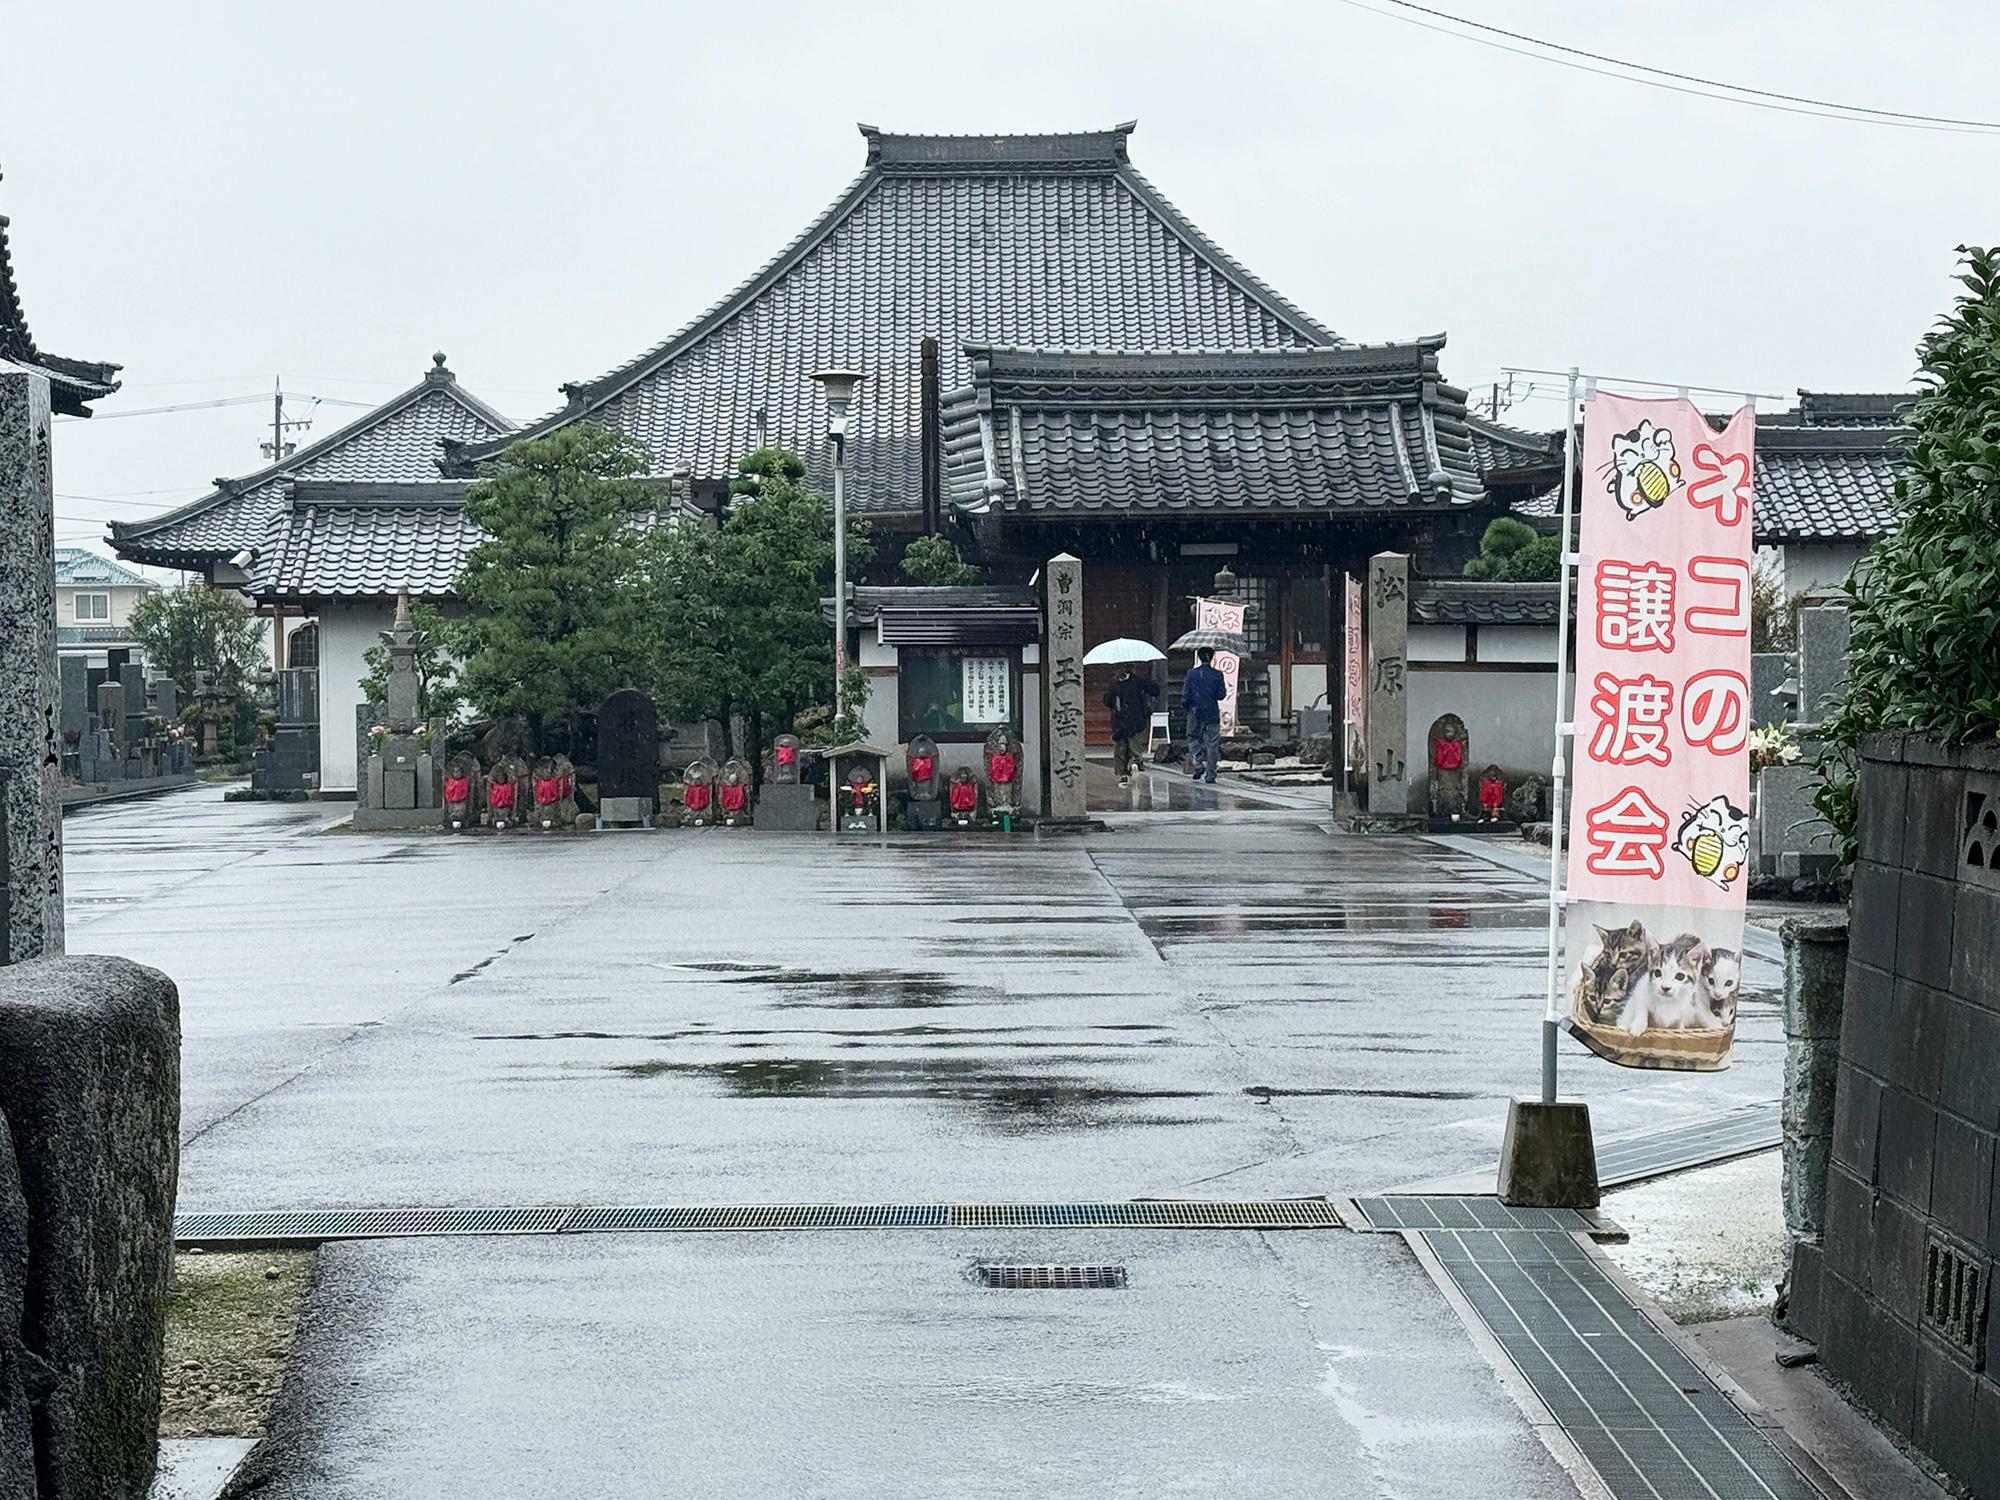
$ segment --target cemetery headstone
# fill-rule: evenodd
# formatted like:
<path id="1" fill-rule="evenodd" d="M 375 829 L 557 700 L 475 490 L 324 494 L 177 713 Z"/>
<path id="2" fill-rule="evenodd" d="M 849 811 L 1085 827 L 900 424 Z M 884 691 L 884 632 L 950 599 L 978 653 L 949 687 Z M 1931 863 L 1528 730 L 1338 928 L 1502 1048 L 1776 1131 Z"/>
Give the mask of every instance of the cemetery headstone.
<path id="1" fill-rule="evenodd" d="M 178 723 L 180 711 L 178 683 L 170 677 L 162 677 L 153 680 L 149 685 L 153 712 L 169 726 Z"/>
<path id="2" fill-rule="evenodd" d="M 0 703 L 0 768 L 5 770 L 0 836 L 7 846 L 5 921 L 9 931 L 0 951 L 16 961 L 64 952 L 61 822 L 62 744 L 54 582 L 50 391 L 44 376 L 0 366 L 0 539 Z"/>
<path id="3" fill-rule="evenodd" d="M 1046 611 L 1044 623 L 1047 716 L 1048 794 L 1051 819 L 1055 822 L 1082 823 L 1086 818 L 1086 764 L 1084 756 L 1085 711 L 1082 662 L 1084 623 L 1082 565 L 1077 557 L 1064 552 L 1049 561 L 1044 568 Z"/>
<path id="4" fill-rule="evenodd" d="M 80 735 L 84 729 L 91 726 L 92 719 L 88 662 L 83 656 L 61 657 L 59 665 L 60 689 L 60 729 L 66 741 L 72 735 Z"/>
<path id="5" fill-rule="evenodd" d="M 1793 718 L 1793 704 L 1779 695 L 1778 690 L 1794 673 L 1790 655 L 1782 652 L 1757 652 L 1752 655 L 1751 689 L 1752 707 L 1752 727 L 1759 728 L 1790 723 Z"/>
<path id="6" fill-rule="evenodd" d="M 639 690 L 626 688 L 607 697 L 598 715 L 597 769 L 600 816 L 606 824 L 647 825 L 657 807 L 659 780 L 659 736 L 657 711 L 652 699 Z"/>
<path id="7" fill-rule="evenodd" d="M 765 832 L 811 832 L 817 828 L 818 808 L 814 788 L 803 780 L 801 770 L 804 748 L 796 735 L 782 734 L 773 741 L 770 775 L 758 795 L 753 828 Z"/>
<path id="8" fill-rule="evenodd" d="M 1825 719 L 1831 697 L 1846 686 L 1850 623 L 1846 609 L 1838 606 L 1816 606 L 1799 610 L 1798 642 L 1799 722 L 1816 725 Z"/>

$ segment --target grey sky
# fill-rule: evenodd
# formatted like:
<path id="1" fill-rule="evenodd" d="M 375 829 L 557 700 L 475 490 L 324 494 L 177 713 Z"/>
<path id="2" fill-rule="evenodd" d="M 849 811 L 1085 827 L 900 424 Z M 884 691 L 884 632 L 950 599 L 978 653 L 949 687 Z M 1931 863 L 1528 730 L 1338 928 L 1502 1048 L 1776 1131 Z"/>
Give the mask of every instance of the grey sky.
<path id="1" fill-rule="evenodd" d="M 114 411 L 267 391 L 276 372 L 292 390 L 373 403 L 414 382 L 438 348 L 470 389 L 519 418 L 551 409 L 559 381 L 591 377 L 658 341 L 752 272 L 835 197 L 863 164 L 856 119 L 897 131 L 1072 130 L 1137 118 L 1133 162 L 1230 252 L 1344 336 L 1372 341 L 1445 330 L 1447 375 L 1481 388 L 1509 363 L 1775 391 L 1897 388 L 1908 383 L 1915 340 L 1950 295 L 1954 245 L 2000 239 L 2000 137 L 1874 127 L 1700 100 L 1511 55 L 1333 0 L 1291 5 L 1231 3 L 939 5 L 382 3 L 297 6 L 116 0 L 86 7 L 7 0 L 0 29 L 0 211 L 12 216 L 15 267 L 38 340 L 53 353 L 124 362 L 126 389 L 58 440 L 59 532 L 75 543 L 260 465 L 269 405 L 105 421 Z M 1631 5 L 1558 0 L 1445 0 L 1444 9 L 1582 47 L 1767 88 L 1894 109 L 1995 117 L 2000 9 L 1941 0 L 1885 6 L 1842 0 Z M 1509 414 L 1524 425 L 1554 426 L 1561 407 L 1537 398 Z M 321 405 L 310 438 L 358 414 Z"/>

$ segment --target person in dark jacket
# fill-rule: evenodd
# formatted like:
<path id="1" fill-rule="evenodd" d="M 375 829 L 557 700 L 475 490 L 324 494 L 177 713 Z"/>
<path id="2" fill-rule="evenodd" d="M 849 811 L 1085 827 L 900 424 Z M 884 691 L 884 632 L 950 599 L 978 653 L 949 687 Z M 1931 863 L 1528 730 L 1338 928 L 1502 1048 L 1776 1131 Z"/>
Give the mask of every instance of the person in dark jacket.
<path id="1" fill-rule="evenodd" d="M 1111 728 L 1114 744 L 1114 762 L 1120 785 L 1128 785 L 1132 768 L 1144 758 L 1140 743 L 1147 737 L 1152 713 L 1152 704 L 1159 694 L 1158 684 L 1149 676 L 1141 677 L 1128 665 L 1124 667 L 1103 696 L 1102 702 L 1111 710 Z"/>
<path id="2" fill-rule="evenodd" d="M 1195 775 L 1207 783 L 1215 782 L 1220 751 L 1220 704 L 1227 692 L 1227 685 L 1222 673 L 1212 665 L 1214 649 L 1202 646 L 1197 652 L 1198 662 L 1184 677 L 1182 700 L 1187 720 L 1191 764 Z"/>

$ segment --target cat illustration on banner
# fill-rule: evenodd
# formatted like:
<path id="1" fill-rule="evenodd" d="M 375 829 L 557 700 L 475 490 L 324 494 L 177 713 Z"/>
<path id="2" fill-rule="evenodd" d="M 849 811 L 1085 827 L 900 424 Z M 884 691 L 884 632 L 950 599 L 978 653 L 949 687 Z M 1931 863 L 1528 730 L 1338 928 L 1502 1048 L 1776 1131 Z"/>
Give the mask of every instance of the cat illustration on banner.
<path id="1" fill-rule="evenodd" d="M 1730 802 L 1726 795 L 1718 795 L 1703 803 L 1692 805 L 1682 818 L 1671 849 L 1686 858 L 1697 875 L 1722 889 L 1729 889 L 1744 871 L 1749 859 L 1749 821 L 1747 813 Z"/>
<path id="2" fill-rule="evenodd" d="M 1682 478 L 1672 431 L 1656 427 L 1650 420 L 1642 420 L 1634 430 L 1613 436 L 1611 461 L 1604 469 L 1606 485 L 1627 520 L 1632 520 L 1663 505 Z"/>

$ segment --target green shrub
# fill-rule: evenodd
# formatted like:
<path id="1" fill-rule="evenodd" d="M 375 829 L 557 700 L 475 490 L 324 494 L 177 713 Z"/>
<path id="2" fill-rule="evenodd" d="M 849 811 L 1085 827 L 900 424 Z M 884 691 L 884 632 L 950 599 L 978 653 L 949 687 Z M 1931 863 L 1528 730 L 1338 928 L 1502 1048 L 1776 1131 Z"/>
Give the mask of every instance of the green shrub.
<path id="1" fill-rule="evenodd" d="M 1848 683 L 1826 717 L 1827 751 L 1816 764 L 1823 780 L 1814 804 L 1836 830 L 1845 860 L 1854 855 L 1856 749 L 1864 734 L 1906 728 L 1953 743 L 2000 736 L 2000 427 L 2000 250 L 1961 247 L 1964 293 L 1919 345 L 1922 388 L 1910 412 L 1908 460 L 1896 486 L 1896 528 L 1859 562 L 1844 586 L 1851 622 Z"/>

